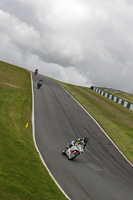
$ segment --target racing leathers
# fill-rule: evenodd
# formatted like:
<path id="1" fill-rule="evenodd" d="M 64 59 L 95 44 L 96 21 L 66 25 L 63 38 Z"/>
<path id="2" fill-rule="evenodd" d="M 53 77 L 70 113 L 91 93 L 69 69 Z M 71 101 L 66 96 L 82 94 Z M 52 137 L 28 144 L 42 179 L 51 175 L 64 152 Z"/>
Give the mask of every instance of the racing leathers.
<path id="1" fill-rule="evenodd" d="M 84 150 L 85 148 L 87 143 L 84 141 L 84 138 L 79 138 L 76 140 L 71 142 L 71 143 L 69 147 L 74 146 L 72 145 L 77 145 L 81 143 L 85 144 L 84 145 Z"/>

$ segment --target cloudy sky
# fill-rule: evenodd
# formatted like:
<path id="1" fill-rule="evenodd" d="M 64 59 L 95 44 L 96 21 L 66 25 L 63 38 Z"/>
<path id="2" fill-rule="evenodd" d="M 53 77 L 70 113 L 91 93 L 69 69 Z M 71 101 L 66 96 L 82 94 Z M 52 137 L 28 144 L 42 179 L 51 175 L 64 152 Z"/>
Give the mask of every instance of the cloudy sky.
<path id="1" fill-rule="evenodd" d="M 37 67 L 40 73 L 64 82 L 85 86 L 92 86 L 90 85 L 110 87 L 128 92 L 133 91 L 133 9 L 133 0 L 0 0 L 0 60 L 26 68 L 33 71 Z"/>

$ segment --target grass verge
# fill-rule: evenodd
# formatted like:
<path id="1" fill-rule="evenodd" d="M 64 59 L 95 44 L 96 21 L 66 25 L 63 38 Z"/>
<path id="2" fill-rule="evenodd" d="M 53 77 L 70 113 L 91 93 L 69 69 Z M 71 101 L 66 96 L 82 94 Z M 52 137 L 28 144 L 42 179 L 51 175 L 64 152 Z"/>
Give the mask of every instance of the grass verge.
<path id="1" fill-rule="evenodd" d="M 128 159 L 132 164 L 133 162 L 133 111 L 129 110 L 129 109 L 122 106 L 113 101 L 110 100 L 93 91 L 89 88 L 85 87 L 81 87 L 74 85 L 59 82 L 60 84 L 74 96 L 74 98 L 78 100 L 78 101 L 96 120 L 109 136 L 123 153 Z"/>
<path id="2" fill-rule="evenodd" d="M 37 152 L 35 148 L 32 136 L 31 125 L 31 90 L 30 73 L 26 70 L 9 64 L 4 62 L 0 61 L 0 200 L 64 200 L 66 199 L 50 177 L 47 171 L 41 162 Z M 25 126 L 28 121 L 29 126 L 26 128 Z"/>

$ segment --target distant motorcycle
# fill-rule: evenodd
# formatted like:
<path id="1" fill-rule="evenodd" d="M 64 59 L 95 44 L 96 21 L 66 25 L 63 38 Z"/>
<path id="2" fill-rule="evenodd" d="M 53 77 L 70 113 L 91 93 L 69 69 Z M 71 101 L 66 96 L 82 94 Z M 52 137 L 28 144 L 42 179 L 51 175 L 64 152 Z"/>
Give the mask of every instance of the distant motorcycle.
<path id="1" fill-rule="evenodd" d="M 38 73 L 38 69 L 36 69 L 34 73 L 35 75 L 35 77 Z"/>
<path id="2" fill-rule="evenodd" d="M 67 156 L 69 160 L 72 160 L 82 153 L 84 152 L 84 142 L 79 143 L 81 144 L 70 146 L 71 145 L 67 144 L 66 148 L 63 149 L 62 154 Z"/>
<path id="3" fill-rule="evenodd" d="M 40 79 L 38 83 L 37 84 L 37 89 L 39 89 L 42 85 L 43 83 L 41 79 Z"/>

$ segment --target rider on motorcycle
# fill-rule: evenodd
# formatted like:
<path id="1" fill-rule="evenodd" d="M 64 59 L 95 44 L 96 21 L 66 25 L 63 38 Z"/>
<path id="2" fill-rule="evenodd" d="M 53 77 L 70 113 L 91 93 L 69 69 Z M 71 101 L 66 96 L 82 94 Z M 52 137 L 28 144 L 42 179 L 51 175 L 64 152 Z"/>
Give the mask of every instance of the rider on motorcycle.
<path id="1" fill-rule="evenodd" d="M 77 145 L 83 142 L 84 144 L 84 150 L 89 140 L 89 138 L 87 137 L 83 137 L 85 138 L 79 138 L 75 141 L 72 141 L 70 146 Z"/>
<path id="2" fill-rule="evenodd" d="M 84 138 L 79 138 L 76 140 L 71 142 L 71 144 L 67 144 L 66 148 L 64 150 L 64 154 L 65 152 L 65 151 L 74 145 L 79 145 L 77 144 L 83 143 L 84 144 L 84 148 L 83 148 L 84 150 L 89 140 L 89 138 L 87 137 L 82 137 Z"/>
<path id="3" fill-rule="evenodd" d="M 42 84 L 43 82 L 41 78 L 39 81 L 39 84 Z"/>
<path id="4" fill-rule="evenodd" d="M 38 69 L 36 69 L 34 73 L 36 76 L 38 73 Z"/>
<path id="5" fill-rule="evenodd" d="M 41 78 L 37 84 L 37 87 L 38 89 L 42 86 L 43 82 Z"/>

